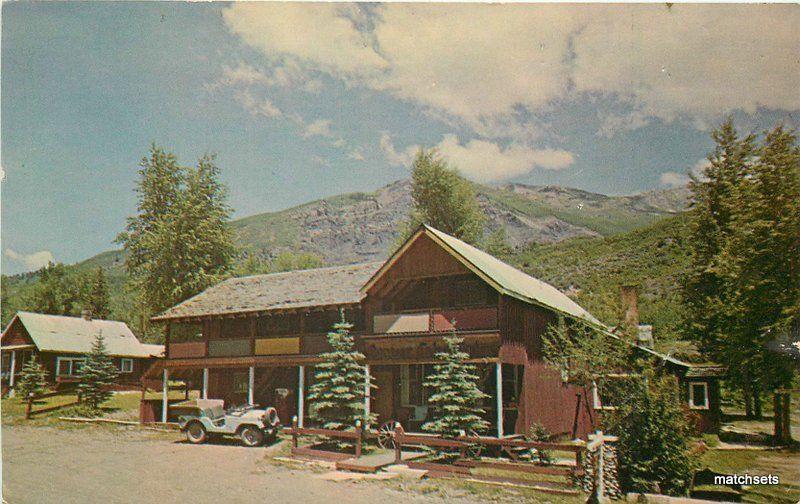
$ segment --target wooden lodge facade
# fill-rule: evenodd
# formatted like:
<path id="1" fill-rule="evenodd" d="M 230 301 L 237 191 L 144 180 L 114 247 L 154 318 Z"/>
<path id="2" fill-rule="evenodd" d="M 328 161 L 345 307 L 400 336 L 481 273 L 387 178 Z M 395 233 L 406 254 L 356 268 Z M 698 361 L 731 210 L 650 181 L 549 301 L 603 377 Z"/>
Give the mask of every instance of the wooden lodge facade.
<path id="1" fill-rule="evenodd" d="M 314 376 L 313 367 L 328 348 L 326 334 L 342 315 L 353 327 L 357 347 L 366 357 L 367 368 L 376 386 L 364 406 L 378 415 L 379 422 L 400 421 L 406 430 L 415 431 L 429 418 L 428 392 L 422 384 L 435 362 L 434 354 L 445 346 L 442 337 L 455 331 L 481 375 L 481 389 L 489 396 L 483 406 L 497 436 L 526 432 L 535 421 L 555 434 L 582 438 L 595 427 L 600 410 L 592 393 L 564 382 L 561 373 L 546 366 L 542 359 L 542 335 L 559 314 L 601 328 L 602 324 L 560 291 L 445 233 L 423 225 L 386 262 L 351 265 L 229 279 L 153 318 L 167 324 L 166 358 L 151 366 L 143 382 L 157 388 L 173 379 L 186 381 L 201 391 L 202 397 L 226 400 L 226 406 L 245 403 L 275 406 L 284 423 L 296 415 L 301 426 L 309 421 L 313 407 L 305 398 Z M 169 418 L 165 390 L 161 421 Z"/>

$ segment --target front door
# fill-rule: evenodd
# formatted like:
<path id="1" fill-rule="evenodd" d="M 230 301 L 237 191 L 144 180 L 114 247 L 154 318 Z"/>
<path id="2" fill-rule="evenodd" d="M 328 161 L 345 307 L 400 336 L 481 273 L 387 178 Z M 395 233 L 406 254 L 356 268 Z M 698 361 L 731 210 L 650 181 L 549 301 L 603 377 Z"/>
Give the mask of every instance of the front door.
<path id="1" fill-rule="evenodd" d="M 389 370 L 379 370 L 373 372 L 374 380 L 374 384 L 378 387 L 371 391 L 371 411 L 377 415 L 379 424 L 394 419 L 394 397 L 396 380 L 393 372 L 390 368 Z"/>

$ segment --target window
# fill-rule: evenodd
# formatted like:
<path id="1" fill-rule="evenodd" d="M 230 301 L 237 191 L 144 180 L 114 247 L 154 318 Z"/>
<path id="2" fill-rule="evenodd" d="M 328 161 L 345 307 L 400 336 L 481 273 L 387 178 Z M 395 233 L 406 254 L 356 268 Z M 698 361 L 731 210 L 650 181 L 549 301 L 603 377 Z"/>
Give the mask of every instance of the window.
<path id="1" fill-rule="evenodd" d="M 56 372 L 57 376 L 76 376 L 85 361 L 85 358 L 67 357 L 57 357 L 57 361 Z"/>
<path id="2" fill-rule="evenodd" d="M 233 375 L 233 392 L 238 393 L 247 393 L 248 389 L 248 385 L 249 373 L 244 373 L 238 372 Z"/>
<path id="3" fill-rule="evenodd" d="M 132 373 L 133 371 L 133 359 L 127 358 L 122 358 L 120 361 L 120 372 L 125 373 Z"/>
<path id="4" fill-rule="evenodd" d="M 427 404 L 430 390 L 423 385 L 427 376 L 433 373 L 433 366 L 428 364 L 420 364 L 416 365 L 403 365 L 401 372 L 401 392 L 402 402 L 404 406 L 422 406 Z"/>
<path id="5" fill-rule="evenodd" d="M 502 382 L 503 401 L 504 405 L 509 406 L 513 404 L 517 404 L 519 400 L 524 373 L 524 366 L 518 365 L 504 364 L 502 367 Z"/>
<path id="6" fill-rule="evenodd" d="M 707 382 L 689 382 L 689 406 L 693 409 L 709 409 L 708 386 Z"/>

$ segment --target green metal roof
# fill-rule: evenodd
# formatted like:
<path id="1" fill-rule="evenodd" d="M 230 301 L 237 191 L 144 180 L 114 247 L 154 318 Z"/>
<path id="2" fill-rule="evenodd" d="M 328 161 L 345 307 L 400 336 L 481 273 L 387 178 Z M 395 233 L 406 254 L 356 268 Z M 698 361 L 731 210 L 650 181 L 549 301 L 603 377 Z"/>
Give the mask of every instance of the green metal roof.
<path id="1" fill-rule="evenodd" d="M 163 345 L 143 345 L 135 336 L 124 322 L 92 319 L 88 320 L 80 317 L 59 316 L 20 311 L 15 315 L 24 326 L 39 351 L 66 353 L 89 353 L 97 335 L 103 334 L 107 352 L 110 356 L 146 358 L 160 356 L 164 350 Z"/>

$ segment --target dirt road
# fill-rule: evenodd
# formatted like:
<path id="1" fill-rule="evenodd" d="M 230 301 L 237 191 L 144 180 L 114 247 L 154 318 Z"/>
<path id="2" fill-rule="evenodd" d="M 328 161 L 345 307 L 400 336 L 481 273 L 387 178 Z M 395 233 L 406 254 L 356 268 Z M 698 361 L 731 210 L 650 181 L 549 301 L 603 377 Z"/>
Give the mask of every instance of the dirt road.
<path id="1" fill-rule="evenodd" d="M 455 500 L 450 496 L 436 496 L 398 491 L 398 485 L 379 482 L 327 482 L 306 469 L 293 469 L 265 461 L 265 448 L 249 449 L 234 445 L 210 444 L 199 446 L 185 444 L 178 434 L 163 434 L 144 431 L 91 427 L 71 430 L 48 427 L 4 426 L 2 430 L 2 485 L 4 501 L 10 504 L 87 503 L 139 503 L 150 502 L 203 504 L 258 503 L 324 503 L 329 504 L 407 502 L 476 502 L 465 497 Z"/>

